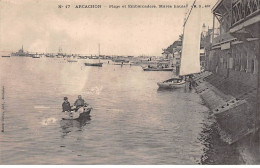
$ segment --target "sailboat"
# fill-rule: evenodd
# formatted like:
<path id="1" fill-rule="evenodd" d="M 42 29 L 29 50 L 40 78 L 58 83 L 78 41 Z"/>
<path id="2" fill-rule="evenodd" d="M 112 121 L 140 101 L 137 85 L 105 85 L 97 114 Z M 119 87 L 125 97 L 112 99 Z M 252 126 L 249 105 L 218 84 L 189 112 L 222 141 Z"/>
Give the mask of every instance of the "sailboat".
<path id="1" fill-rule="evenodd" d="M 84 63 L 86 67 L 87 66 L 93 66 L 102 67 L 103 62 L 102 64 L 100 61 L 100 43 L 98 46 L 99 53 L 98 57 L 99 61 L 98 63 Z"/>
<path id="2" fill-rule="evenodd" d="M 189 77 L 190 80 L 190 76 L 196 73 L 200 73 L 200 48 L 201 28 L 200 21 L 201 17 L 201 13 L 200 8 L 194 8 L 195 0 L 189 13 L 187 18 L 184 23 L 183 28 L 182 52 L 181 54 L 180 71 L 179 76 L 167 80 L 162 82 L 158 82 L 157 84 L 159 88 L 170 89 L 180 88 L 185 86 L 186 84 L 185 78 Z"/>
<path id="3" fill-rule="evenodd" d="M 36 54 L 33 55 L 32 58 L 40 58 L 40 55 L 36 53 Z"/>

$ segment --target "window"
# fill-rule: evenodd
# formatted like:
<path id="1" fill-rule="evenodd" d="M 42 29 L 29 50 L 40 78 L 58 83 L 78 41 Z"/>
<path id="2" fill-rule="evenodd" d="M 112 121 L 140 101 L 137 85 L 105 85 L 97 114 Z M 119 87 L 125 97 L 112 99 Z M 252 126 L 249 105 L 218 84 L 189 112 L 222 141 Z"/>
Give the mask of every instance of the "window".
<path id="1" fill-rule="evenodd" d="M 255 63 L 254 59 L 252 59 L 251 66 L 251 72 L 254 73 L 255 73 Z"/>
<path id="2" fill-rule="evenodd" d="M 229 69 L 233 69 L 234 65 L 233 67 L 233 58 L 229 58 Z"/>

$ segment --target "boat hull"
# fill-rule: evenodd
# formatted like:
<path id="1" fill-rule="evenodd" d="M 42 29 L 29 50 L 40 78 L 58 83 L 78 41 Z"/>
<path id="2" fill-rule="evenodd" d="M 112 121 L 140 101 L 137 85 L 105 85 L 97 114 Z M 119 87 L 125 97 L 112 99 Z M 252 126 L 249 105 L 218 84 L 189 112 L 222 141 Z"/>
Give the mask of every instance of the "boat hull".
<path id="1" fill-rule="evenodd" d="M 104 63 L 84 63 L 86 67 L 87 66 L 93 66 L 102 67 L 102 64 Z"/>
<path id="2" fill-rule="evenodd" d="M 173 71 L 173 68 L 143 68 L 144 71 Z"/>
<path id="3" fill-rule="evenodd" d="M 114 62 L 120 63 L 118 62 L 123 63 L 129 63 L 129 61 L 127 60 L 111 60 Z"/>
<path id="4" fill-rule="evenodd" d="M 69 62 L 79 62 L 76 60 L 66 60 Z"/>
<path id="5" fill-rule="evenodd" d="M 183 88 L 185 86 L 185 82 L 184 81 L 179 83 L 165 82 L 167 83 L 163 82 L 159 82 L 156 84 L 160 87 L 158 88 L 165 89 L 174 89 Z"/>
<path id="6" fill-rule="evenodd" d="M 62 119 L 67 120 L 74 120 L 89 116 L 92 109 L 91 107 L 82 107 L 80 108 L 76 111 L 64 112 L 63 117 L 62 115 Z"/>

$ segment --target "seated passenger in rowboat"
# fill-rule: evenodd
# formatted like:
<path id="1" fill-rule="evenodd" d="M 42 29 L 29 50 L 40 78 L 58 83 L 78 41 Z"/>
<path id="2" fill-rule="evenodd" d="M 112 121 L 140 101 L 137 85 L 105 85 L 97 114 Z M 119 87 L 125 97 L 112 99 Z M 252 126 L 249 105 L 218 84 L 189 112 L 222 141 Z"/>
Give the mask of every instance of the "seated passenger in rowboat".
<path id="1" fill-rule="evenodd" d="M 64 97 L 64 101 L 62 105 L 62 106 L 63 111 L 61 112 L 70 112 L 71 111 L 71 107 L 67 97 Z"/>
<path id="2" fill-rule="evenodd" d="M 78 99 L 76 100 L 74 104 L 76 112 L 80 107 L 88 106 L 88 105 L 84 100 L 84 98 L 83 100 L 81 95 L 78 95 Z"/>

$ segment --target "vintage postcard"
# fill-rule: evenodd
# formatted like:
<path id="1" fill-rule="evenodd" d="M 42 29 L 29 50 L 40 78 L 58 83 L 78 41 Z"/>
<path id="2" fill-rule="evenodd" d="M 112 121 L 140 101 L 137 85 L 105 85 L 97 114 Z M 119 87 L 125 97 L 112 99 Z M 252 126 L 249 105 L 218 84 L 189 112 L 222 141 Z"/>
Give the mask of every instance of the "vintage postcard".
<path id="1" fill-rule="evenodd" d="M 0 165 L 182 165 L 236 165 L 245 164 L 254 165 L 260 163 L 259 145 L 260 83 L 259 26 L 260 0 L 90 0 L 0 0 L 0 91 L 1 95 L 0 148 Z"/>

